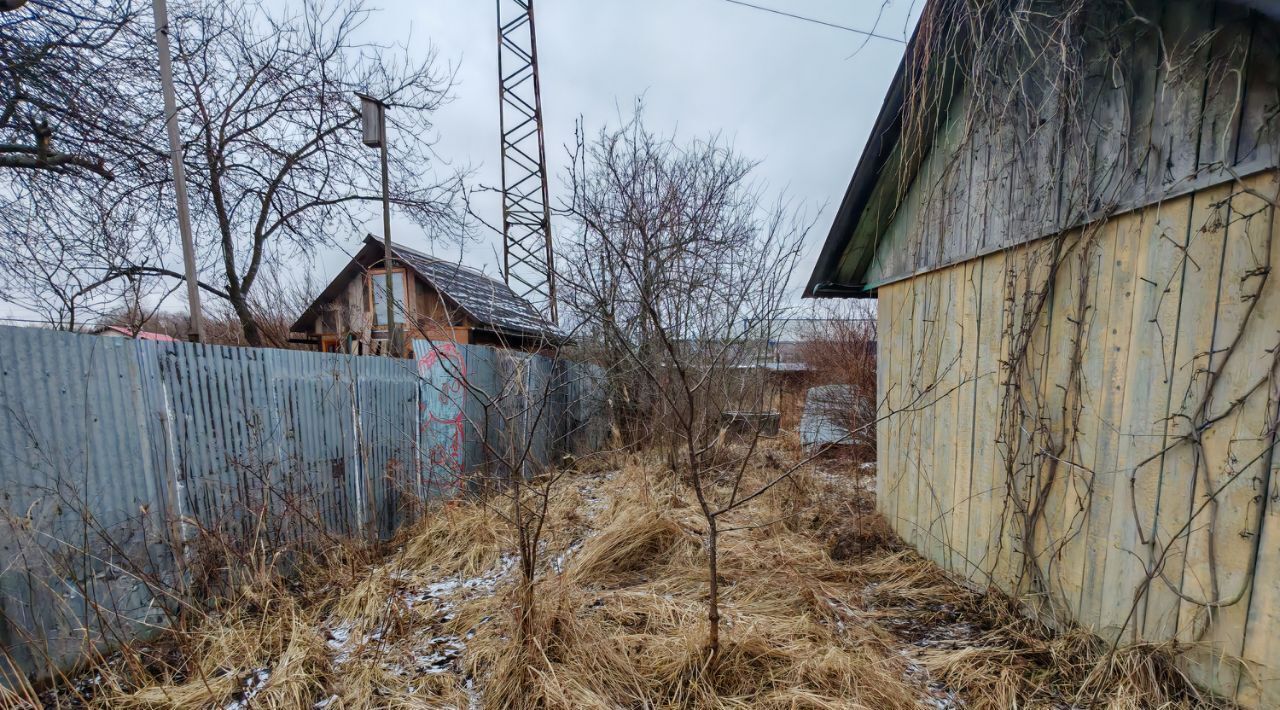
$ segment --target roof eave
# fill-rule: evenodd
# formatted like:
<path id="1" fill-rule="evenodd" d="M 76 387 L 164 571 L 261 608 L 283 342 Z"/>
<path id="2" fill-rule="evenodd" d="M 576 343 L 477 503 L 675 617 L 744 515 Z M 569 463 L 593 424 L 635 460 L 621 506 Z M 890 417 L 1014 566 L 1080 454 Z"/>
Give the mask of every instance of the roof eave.
<path id="1" fill-rule="evenodd" d="M 305 333 L 313 325 L 320 315 L 320 311 L 324 304 L 331 302 L 346 286 L 347 282 L 355 275 L 364 270 L 360 263 L 367 255 L 366 251 L 371 248 L 370 241 L 373 237 L 367 237 L 365 246 L 356 253 L 304 311 L 290 327 L 290 332 Z M 380 242 L 374 240 L 372 244 L 380 246 Z"/>
<path id="2" fill-rule="evenodd" d="M 868 289 L 865 283 L 844 283 L 837 279 L 839 264 L 849 245 L 848 240 L 853 233 L 875 188 L 882 170 L 897 143 L 901 127 L 901 115 L 904 99 L 906 63 L 916 39 L 914 34 L 900 62 L 852 177 L 840 204 L 803 294 L 804 298 L 839 297 L 874 297 L 874 289 Z"/>

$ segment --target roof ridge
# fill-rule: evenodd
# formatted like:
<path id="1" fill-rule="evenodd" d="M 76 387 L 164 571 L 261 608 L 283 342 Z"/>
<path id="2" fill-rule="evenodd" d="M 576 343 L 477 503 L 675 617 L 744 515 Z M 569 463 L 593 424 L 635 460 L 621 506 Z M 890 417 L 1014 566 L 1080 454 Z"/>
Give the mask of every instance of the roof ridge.
<path id="1" fill-rule="evenodd" d="M 392 251 L 403 251 L 411 255 L 431 261 L 435 263 L 454 266 L 459 269 L 466 270 L 497 283 L 501 283 L 499 280 L 474 267 L 463 264 L 459 261 L 441 258 L 437 256 L 420 251 L 396 241 L 391 241 Z M 371 240 L 380 244 L 384 242 L 371 234 L 367 234 L 366 240 Z"/>

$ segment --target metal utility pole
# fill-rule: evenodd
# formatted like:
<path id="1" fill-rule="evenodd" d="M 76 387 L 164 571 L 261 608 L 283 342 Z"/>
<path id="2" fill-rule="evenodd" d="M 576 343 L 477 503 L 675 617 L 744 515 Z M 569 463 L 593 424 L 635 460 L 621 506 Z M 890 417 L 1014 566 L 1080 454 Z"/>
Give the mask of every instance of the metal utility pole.
<path id="1" fill-rule="evenodd" d="M 190 218 L 182 146 L 178 130 L 176 102 L 168 35 L 169 29 L 165 0 L 153 0 L 153 11 L 159 57 L 164 107 L 173 174 L 178 221 L 182 244 L 189 310 L 188 338 L 193 342 L 202 342 L 205 338 L 196 264 Z"/>
<path id="2" fill-rule="evenodd" d="M 504 276 L 508 286 L 539 308 L 552 323 L 557 323 L 554 260 L 552 244 L 543 123 L 534 23 L 533 0 L 497 0 L 497 12 L 502 181 L 503 193 Z"/>
<path id="3" fill-rule="evenodd" d="M 387 135 L 386 128 L 386 103 L 365 94 L 356 93 L 361 100 L 362 142 L 367 146 L 380 148 L 384 243 L 384 282 L 387 305 L 388 353 L 400 351 L 396 345 L 393 258 L 391 239 Z"/>

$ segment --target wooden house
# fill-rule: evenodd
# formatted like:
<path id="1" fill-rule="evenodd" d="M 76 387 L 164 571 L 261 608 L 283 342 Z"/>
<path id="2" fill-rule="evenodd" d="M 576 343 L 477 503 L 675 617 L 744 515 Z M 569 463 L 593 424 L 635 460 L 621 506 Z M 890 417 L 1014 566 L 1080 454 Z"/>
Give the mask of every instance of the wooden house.
<path id="1" fill-rule="evenodd" d="M 404 336 L 404 355 L 410 355 L 412 339 L 492 346 L 535 352 L 557 347 L 566 339 L 562 333 L 501 281 L 452 261 L 439 259 L 398 244 L 392 244 L 392 280 L 395 326 Z M 318 345 L 323 352 L 384 353 L 391 329 L 387 328 L 384 243 L 371 235 L 366 237 L 362 247 L 290 328 L 297 338 Z"/>
<path id="2" fill-rule="evenodd" d="M 923 11 L 806 288 L 807 296 L 878 298 L 878 508 L 905 540 L 956 576 L 1009 593 L 1050 624 L 1085 626 L 1110 643 L 1177 641 L 1181 666 L 1200 684 L 1250 707 L 1280 707 L 1280 456 L 1276 452 L 1280 397 L 1280 227 L 1275 216 L 1280 187 L 1280 3 L 1128 0 L 971 3 L 931 0 Z"/>

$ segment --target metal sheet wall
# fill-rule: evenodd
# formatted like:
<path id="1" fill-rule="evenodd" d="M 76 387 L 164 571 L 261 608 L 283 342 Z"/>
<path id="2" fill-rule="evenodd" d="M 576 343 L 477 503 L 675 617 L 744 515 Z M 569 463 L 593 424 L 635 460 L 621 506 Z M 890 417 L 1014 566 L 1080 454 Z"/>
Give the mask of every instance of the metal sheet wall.
<path id="1" fill-rule="evenodd" d="M 164 591 L 181 589 L 188 543 L 203 535 L 260 547 L 322 545 L 336 537 L 389 537 L 415 508 L 408 502 L 441 493 L 430 485 L 430 431 L 423 425 L 429 402 L 452 401 L 463 415 L 457 469 L 466 473 L 494 463 L 494 443 L 511 431 L 533 465 L 551 465 L 559 455 L 602 443 L 601 400 L 583 381 L 600 378 L 599 369 L 550 358 L 477 346 L 457 346 L 450 366 L 424 373 L 422 361 L 290 351 L 142 341 L 0 326 L 0 649 L 0 684 L 11 671 L 40 676 L 79 659 L 88 648 L 132 638 L 165 622 Z M 432 352 L 432 344 L 418 341 L 416 352 Z"/>

